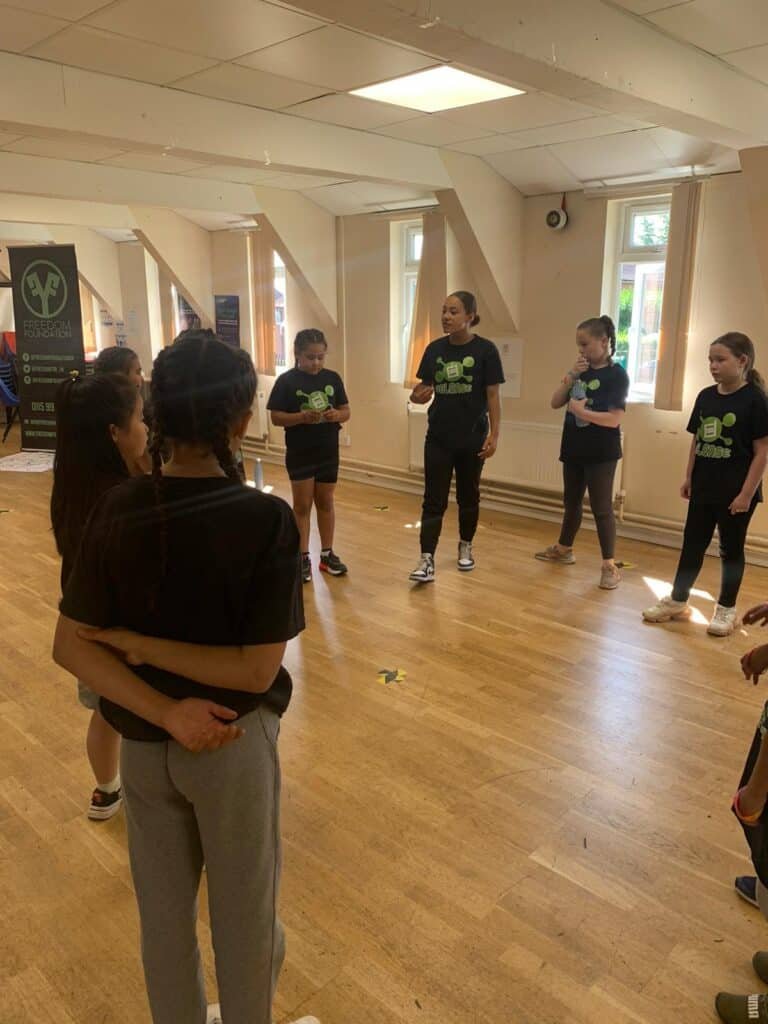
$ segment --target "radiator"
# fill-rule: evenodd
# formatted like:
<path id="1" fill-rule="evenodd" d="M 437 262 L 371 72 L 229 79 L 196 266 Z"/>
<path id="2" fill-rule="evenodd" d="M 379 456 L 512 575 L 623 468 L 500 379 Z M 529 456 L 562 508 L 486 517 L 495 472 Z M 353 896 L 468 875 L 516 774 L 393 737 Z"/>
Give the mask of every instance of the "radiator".
<path id="1" fill-rule="evenodd" d="M 252 417 L 247 430 L 247 437 L 255 439 L 263 439 L 267 437 L 269 425 L 269 415 L 266 407 L 267 399 L 267 394 L 265 390 L 259 389 L 256 394 L 252 408 Z"/>
<path id="2" fill-rule="evenodd" d="M 501 425 L 501 440 L 497 451 L 484 470 L 483 479 L 487 481 L 496 481 L 562 493 L 562 472 L 559 457 L 562 426 L 558 424 L 505 420 Z M 409 406 L 409 447 L 410 469 L 423 470 L 423 449 L 427 418 L 423 407 Z M 621 474 L 617 470 L 614 487 L 618 491 Z"/>

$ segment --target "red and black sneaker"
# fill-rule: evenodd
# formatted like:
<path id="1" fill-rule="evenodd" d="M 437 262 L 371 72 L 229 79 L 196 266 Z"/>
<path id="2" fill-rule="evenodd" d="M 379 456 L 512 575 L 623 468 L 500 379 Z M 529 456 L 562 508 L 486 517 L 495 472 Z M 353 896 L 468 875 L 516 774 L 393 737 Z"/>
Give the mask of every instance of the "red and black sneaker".
<path id="1" fill-rule="evenodd" d="M 91 799 L 90 806 L 87 813 L 88 818 L 92 820 L 106 820 L 118 813 L 122 804 L 122 790 L 118 789 L 113 792 L 106 792 L 100 788 L 96 787 L 93 792 Z"/>
<path id="2" fill-rule="evenodd" d="M 321 553 L 319 565 L 320 570 L 334 576 L 340 576 L 345 575 L 348 571 L 347 567 L 331 549 L 326 553 Z"/>

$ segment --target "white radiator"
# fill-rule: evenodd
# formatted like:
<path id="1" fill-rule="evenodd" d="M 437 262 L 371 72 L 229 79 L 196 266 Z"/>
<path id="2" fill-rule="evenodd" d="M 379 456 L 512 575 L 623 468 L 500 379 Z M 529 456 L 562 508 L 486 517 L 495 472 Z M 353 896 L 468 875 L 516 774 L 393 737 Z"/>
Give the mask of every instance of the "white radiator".
<path id="1" fill-rule="evenodd" d="M 501 423 L 501 440 L 497 451 L 484 471 L 483 479 L 562 492 L 562 471 L 559 459 L 562 424 L 555 424 L 506 420 Z M 411 469 L 423 469 L 423 450 L 427 421 L 424 407 L 409 406 L 409 456 Z M 621 474 L 617 472 L 614 486 L 618 490 Z"/>
<path id="2" fill-rule="evenodd" d="M 269 425 L 269 415 L 266 407 L 267 399 L 267 391 L 262 388 L 258 388 L 252 407 L 252 417 L 247 430 L 247 436 L 251 438 L 262 440 L 267 437 Z"/>

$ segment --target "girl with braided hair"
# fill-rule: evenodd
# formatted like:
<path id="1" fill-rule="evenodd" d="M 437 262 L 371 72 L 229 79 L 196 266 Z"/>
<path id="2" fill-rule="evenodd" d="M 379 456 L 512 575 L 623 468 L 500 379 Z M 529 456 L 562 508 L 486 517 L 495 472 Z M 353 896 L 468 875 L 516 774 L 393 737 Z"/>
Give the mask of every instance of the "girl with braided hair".
<path id="1" fill-rule="evenodd" d="M 304 628 L 298 533 L 290 507 L 280 499 L 243 486 L 234 460 L 250 418 L 257 380 L 249 356 L 220 342 L 210 330 L 192 331 L 156 357 L 151 384 L 153 475 L 121 484 L 99 502 L 87 526 L 78 559 L 66 588 L 54 646 L 54 658 L 101 694 L 102 714 L 123 737 L 121 762 L 132 873 L 140 913 L 145 976 L 153 1024 L 204 1024 L 219 1014 L 207 1008 L 196 933 L 197 897 L 203 861 L 207 868 L 209 906 L 222 1018 L 230 1023 L 270 1024 L 273 992 L 284 954 L 283 932 L 275 912 L 280 862 L 278 737 L 280 717 L 288 705 L 293 684 L 281 661 L 288 641 Z M 171 452 L 167 463 L 160 460 L 163 446 Z"/>

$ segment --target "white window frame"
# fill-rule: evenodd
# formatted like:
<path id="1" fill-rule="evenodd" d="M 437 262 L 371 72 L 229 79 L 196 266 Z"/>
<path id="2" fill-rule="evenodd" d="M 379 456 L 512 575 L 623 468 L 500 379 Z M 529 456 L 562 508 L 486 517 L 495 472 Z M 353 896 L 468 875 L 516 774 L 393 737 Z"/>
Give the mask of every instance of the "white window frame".
<path id="1" fill-rule="evenodd" d="M 632 245 L 632 220 L 637 216 L 644 216 L 671 211 L 671 195 L 664 194 L 643 199 L 610 200 L 606 244 L 606 263 L 603 286 L 603 308 L 607 308 L 618 329 L 619 323 L 621 288 L 620 265 L 627 263 L 638 264 L 637 284 L 642 284 L 646 271 L 639 265 L 663 263 L 666 277 L 667 245 Z M 652 403 L 654 399 L 655 385 L 655 373 L 653 385 L 635 382 L 639 358 L 638 326 L 636 320 L 640 306 L 633 302 L 633 321 L 629 330 L 629 349 L 627 361 L 627 371 L 630 378 L 629 402 Z"/>
<path id="2" fill-rule="evenodd" d="M 423 245 L 423 219 L 391 222 L 390 255 L 391 288 L 390 305 L 390 382 L 403 384 L 405 375 L 412 317 L 415 304 L 420 258 L 415 258 L 415 239 L 421 235 Z"/>

